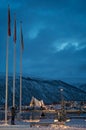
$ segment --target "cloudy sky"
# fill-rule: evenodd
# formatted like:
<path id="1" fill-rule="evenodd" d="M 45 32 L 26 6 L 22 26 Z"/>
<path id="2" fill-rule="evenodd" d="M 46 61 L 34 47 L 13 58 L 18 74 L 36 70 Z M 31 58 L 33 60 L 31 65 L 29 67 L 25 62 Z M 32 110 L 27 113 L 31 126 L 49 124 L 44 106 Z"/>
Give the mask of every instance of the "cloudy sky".
<path id="1" fill-rule="evenodd" d="M 56 79 L 65 78 L 77 78 L 81 78 L 86 77 L 86 0 L 1 0 L 0 3 L 0 62 L 1 60 L 0 67 L 0 71 L 1 73 L 5 73 L 6 69 L 6 53 L 7 31 L 7 22 L 8 4 L 10 5 L 11 15 L 11 35 L 9 43 L 9 73 L 13 73 L 13 49 L 14 45 L 13 41 L 14 13 L 16 13 L 17 27 L 17 32 L 16 53 L 16 73 L 20 73 L 20 22 L 22 19 L 22 27 L 24 40 L 23 63 L 23 74 L 25 75 L 29 75 L 37 77 L 50 78 Z"/>

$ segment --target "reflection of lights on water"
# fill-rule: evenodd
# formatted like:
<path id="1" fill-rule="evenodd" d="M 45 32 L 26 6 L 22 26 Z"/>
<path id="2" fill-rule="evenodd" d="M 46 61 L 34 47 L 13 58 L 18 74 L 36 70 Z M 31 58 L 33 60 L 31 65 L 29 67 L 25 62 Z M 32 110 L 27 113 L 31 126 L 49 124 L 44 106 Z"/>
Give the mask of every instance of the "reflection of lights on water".
<path id="1" fill-rule="evenodd" d="M 39 122 L 41 120 L 31 120 L 30 118 L 29 122 Z"/>
<path id="2" fill-rule="evenodd" d="M 58 122 L 58 120 L 54 120 L 54 122 Z"/>
<path id="3" fill-rule="evenodd" d="M 60 125 L 60 127 L 65 129 L 69 127 L 68 126 L 62 125 Z"/>
<path id="4" fill-rule="evenodd" d="M 69 127 L 65 126 L 63 126 L 64 129 L 65 127 L 65 129 Z"/>
<path id="5" fill-rule="evenodd" d="M 8 126 L 10 124 L 5 123 L 4 126 Z"/>
<path id="6" fill-rule="evenodd" d="M 66 122 L 70 122 L 70 119 L 67 119 Z"/>
<path id="7" fill-rule="evenodd" d="M 37 125 L 36 127 L 39 128 L 41 126 Z"/>
<path id="8" fill-rule="evenodd" d="M 60 125 L 60 127 L 64 127 L 64 125 Z"/>

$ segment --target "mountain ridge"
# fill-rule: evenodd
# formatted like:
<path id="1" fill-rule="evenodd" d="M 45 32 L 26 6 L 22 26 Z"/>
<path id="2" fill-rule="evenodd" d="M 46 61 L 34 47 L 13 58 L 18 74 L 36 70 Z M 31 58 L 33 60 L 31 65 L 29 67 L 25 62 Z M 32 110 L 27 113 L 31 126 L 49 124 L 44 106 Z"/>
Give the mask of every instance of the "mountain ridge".
<path id="1" fill-rule="evenodd" d="M 61 101 L 61 93 L 60 89 L 63 89 L 62 95 L 63 93 L 64 100 L 68 100 L 68 101 L 72 100 L 81 101 L 86 101 L 86 91 L 83 90 L 85 89 L 80 89 L 80 87 L 77 87 L 75 86 L 60 80 L 49 80 L 38 78 L 26 77 L 22 77 L 22 104 L 25 105 L 25 104 L 29 105 L 30 102 L 32 97 L 33 96 L 40 100 L 43 100 L 45 104 L 49 104 L 54 103 Z M 3 77 L 0 77 L 0 105 L 4 104 L 5 102 L 5 77 L 1 76 Z M 9 76 L 8 89 L 8 104 L 11 105 L 12 105 L 12 101 L 13 87 L 12 89 L 13 83 L 13 77 L 11 76 Z M 19 100 L 20 84 L 20 80 L 18 76 L 16 78 L 16 88 L 15 93 L 16 91 L 16 96 L 15 100 L 17 105 L 19 105 Z"/>

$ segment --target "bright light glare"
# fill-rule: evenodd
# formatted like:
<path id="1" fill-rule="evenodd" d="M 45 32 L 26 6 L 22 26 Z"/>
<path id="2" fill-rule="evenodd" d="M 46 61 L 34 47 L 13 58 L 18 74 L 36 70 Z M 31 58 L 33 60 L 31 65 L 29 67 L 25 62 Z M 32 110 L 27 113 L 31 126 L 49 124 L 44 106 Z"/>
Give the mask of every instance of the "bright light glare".
<path id="1" fill-rule="evenodd" d="M 58 120 L 54 120 L 54 122 L 58 122 Z"/>
<path id="2" fill-rule="evenodd" d="M 66 122 L 70 122 L 70 119 L 67 119 Z"/>

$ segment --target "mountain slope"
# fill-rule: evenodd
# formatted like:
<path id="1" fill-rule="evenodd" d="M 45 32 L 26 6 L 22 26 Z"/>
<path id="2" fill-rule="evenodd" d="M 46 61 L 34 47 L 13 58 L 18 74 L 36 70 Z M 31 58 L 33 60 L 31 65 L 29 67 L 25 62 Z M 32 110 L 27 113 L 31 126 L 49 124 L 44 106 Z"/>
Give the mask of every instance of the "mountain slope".
<path id="1" fill-rule="evenodd" d="M 85 100 L 86 102 L 86 91 L 82 90 L 81 89 L 77 87 L 64 82 L 60 80 L 45 80 L 34 78 L 27 77 L 23 77 L 22 80 L 22 104 L 27 104 L 28 106 L 32 97 L 33 96 L 40 100 L 44 99 L 44 103 L 51 104 L 51 103 L 55 103 L 61 100 L 61 94 L 60 90 L 62 87 L 63 91 L 62 94 L 65 100 L 72 100 L 83 101 Z M 5 102 L 5 77 L 0 77 L 0 105 L 4 104 Z M 13 89 L 12 91 L 13 81 L 13 77 L 10 76 L 9 78 L 8 89 L 9 87 L 8 92 L 8 96 L 9 94 L 8 100 L 8 104 L 11 105 L 12 105 L 12 93 Z M 19 102 L 19 98 L 20 86 L 20 80 L 18 76 L 16 79 L 16 103 L 18 106 Z"/>

